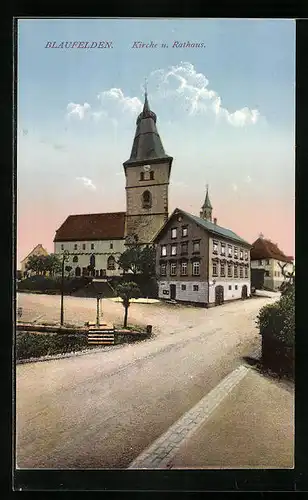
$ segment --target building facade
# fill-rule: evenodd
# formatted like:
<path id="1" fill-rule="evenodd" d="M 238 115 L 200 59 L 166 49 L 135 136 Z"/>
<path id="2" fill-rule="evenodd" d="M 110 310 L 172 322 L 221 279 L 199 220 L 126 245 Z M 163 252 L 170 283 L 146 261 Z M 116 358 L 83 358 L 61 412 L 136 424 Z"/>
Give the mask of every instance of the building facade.
<path id="1" fill-rule="evenodd" d="M 225 301 L 243 298 L 250 296 L 250 244 L 228 229 L 218 226 L 216 218 L 212 223 L 212 210 L 207 192 L 206 201 L 200 213 L 201 217 L 190 214 L 180 209 L 176 209 L 162 228 L 154 238 L 154 242 L 157 246 L 156 257 L 156 269 L 158 281 L 159 298 L 199 304 L 205 306 L 221 304 Z"/>
<path id="2" fill-rule="evenodd" d="M 41 255 L 47 256 L 48 254 L 47 250 L 41 245 L 43 244 L 39 244 L 34 247 L 34 249 L 20 262 L 21 266 L 20 270 L 23 277 L 28 276 L 30 276 L 35 273 L 30 270 L 27 270 L 27 265 L 29 258 L 35 255 L 36 256 L 43 256 Z"/>
<path id="3" fill-rule="evenodd" d="M 273 291 L 278 291 L 285 279 L 283 272 L 292 273 L 294 269 L 293 262 L 293 257 L 285 255 L 276 244 L 260 235 L 260 237 L 252 244 L 251 253 L 251 268 L 264 270 L 264 288 Z"/>
<path id="4" fill-rule="evenodd" d="M 69 253 L 67 265 L 72 266 L 74 275 L 78 276 L 90 274 L 94 276 L 112 276 L 121 275 L 122 271 L 117 264 L 118 257 L 127 249 L 126 244 L 134 242 L 141 244 L 149 244 L 155 235 L 168 219 L 168 194 L 171 169 L 173 158 L 166 154 L 156 127 L 157 116 L 150 109 L 146 92 L 143 109 L 137 119 L 134 139 L 130 157 L 123 165 L 126 181 L 126 212 L 92 214 L 70 215 L 56 232 L 54 240 L 54 252 L 60 256 L 65 250 Z"/>
<path id="5" fill-rule="evenodd" d="M 54 240 L 54 252 L 59 255 L 68 252 L 66 264 L 72 267 L 72 274 L 77 277 L 82 276 L 110 277 L 120 275 L 122 272 L 117 263 L 118 258 L 125 249 L 125 211 L 116 213 L 73 215 L 69 216 L 56 233 Z"/>

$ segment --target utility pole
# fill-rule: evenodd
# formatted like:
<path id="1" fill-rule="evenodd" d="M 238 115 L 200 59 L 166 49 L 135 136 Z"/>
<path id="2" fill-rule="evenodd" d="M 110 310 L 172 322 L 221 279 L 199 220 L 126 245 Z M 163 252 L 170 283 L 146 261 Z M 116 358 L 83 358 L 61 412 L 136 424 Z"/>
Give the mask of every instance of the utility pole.
<path id="1" fill-rule="evenodd" d="M 63 326 L 64 320 L 64 277 L 65 263 L 68 259 L 69 253 L 66 249 L 63 253 L 62 259 L 61 274 L 61 304 L 60 321 L 60 325 Z"/>

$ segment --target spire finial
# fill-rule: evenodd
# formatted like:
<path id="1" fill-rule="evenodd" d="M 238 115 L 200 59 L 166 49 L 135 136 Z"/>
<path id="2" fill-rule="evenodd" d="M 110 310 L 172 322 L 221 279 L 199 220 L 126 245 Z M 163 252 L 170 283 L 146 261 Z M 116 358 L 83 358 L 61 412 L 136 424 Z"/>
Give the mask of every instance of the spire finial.
<path id="1" fill-rule="evenodd" d="M 147 96 L 147 79 L 145 76 L 145 81 L 144 86 L 145 96 Z"/>

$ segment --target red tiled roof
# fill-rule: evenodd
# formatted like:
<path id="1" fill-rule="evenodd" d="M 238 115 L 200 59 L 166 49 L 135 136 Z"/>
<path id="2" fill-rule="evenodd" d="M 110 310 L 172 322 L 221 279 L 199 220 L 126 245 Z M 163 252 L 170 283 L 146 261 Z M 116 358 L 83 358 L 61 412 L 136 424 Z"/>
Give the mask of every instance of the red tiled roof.
<path id="1" fill-rule="evenodd" d="M 292 262 L 294 258 L 287 256 L 279 249 L 277 245 L 273 243 L 269 240 L 262 238 L 258 238 L 253 244 L 251 250 L 251 260 L 257 260 L 267 258 L 272 258 L 281 261 L 288 262 Z"/>
<path id="2" fill-rule="evenodd" d="M 77 241 L 119 239 L 124 238 L 125 226 L 125 212 L 116 212 L 114 213 L 82 214 L 83 215 L 70 215 L 56 232 L 54 242 L 61 241 Z"/>

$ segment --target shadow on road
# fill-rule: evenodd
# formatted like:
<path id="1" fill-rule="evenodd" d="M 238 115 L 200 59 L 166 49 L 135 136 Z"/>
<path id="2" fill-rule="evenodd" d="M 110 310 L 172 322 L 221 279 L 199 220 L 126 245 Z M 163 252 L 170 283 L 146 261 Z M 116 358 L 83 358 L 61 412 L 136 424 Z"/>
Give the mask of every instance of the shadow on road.
<path id="1" fill-rule="evenodd" d="M 243 356 L 243 361 L 253 369 L 265 377 L 272 379 L 276 379 L 278 381 L 286 382 L 293 386 L 294 382 L 294 374 L 285 373 L 281 370 L 282 371 L 277 371 L 267 367 L 263 366 L 261 357 L 253 356 Z"/>

